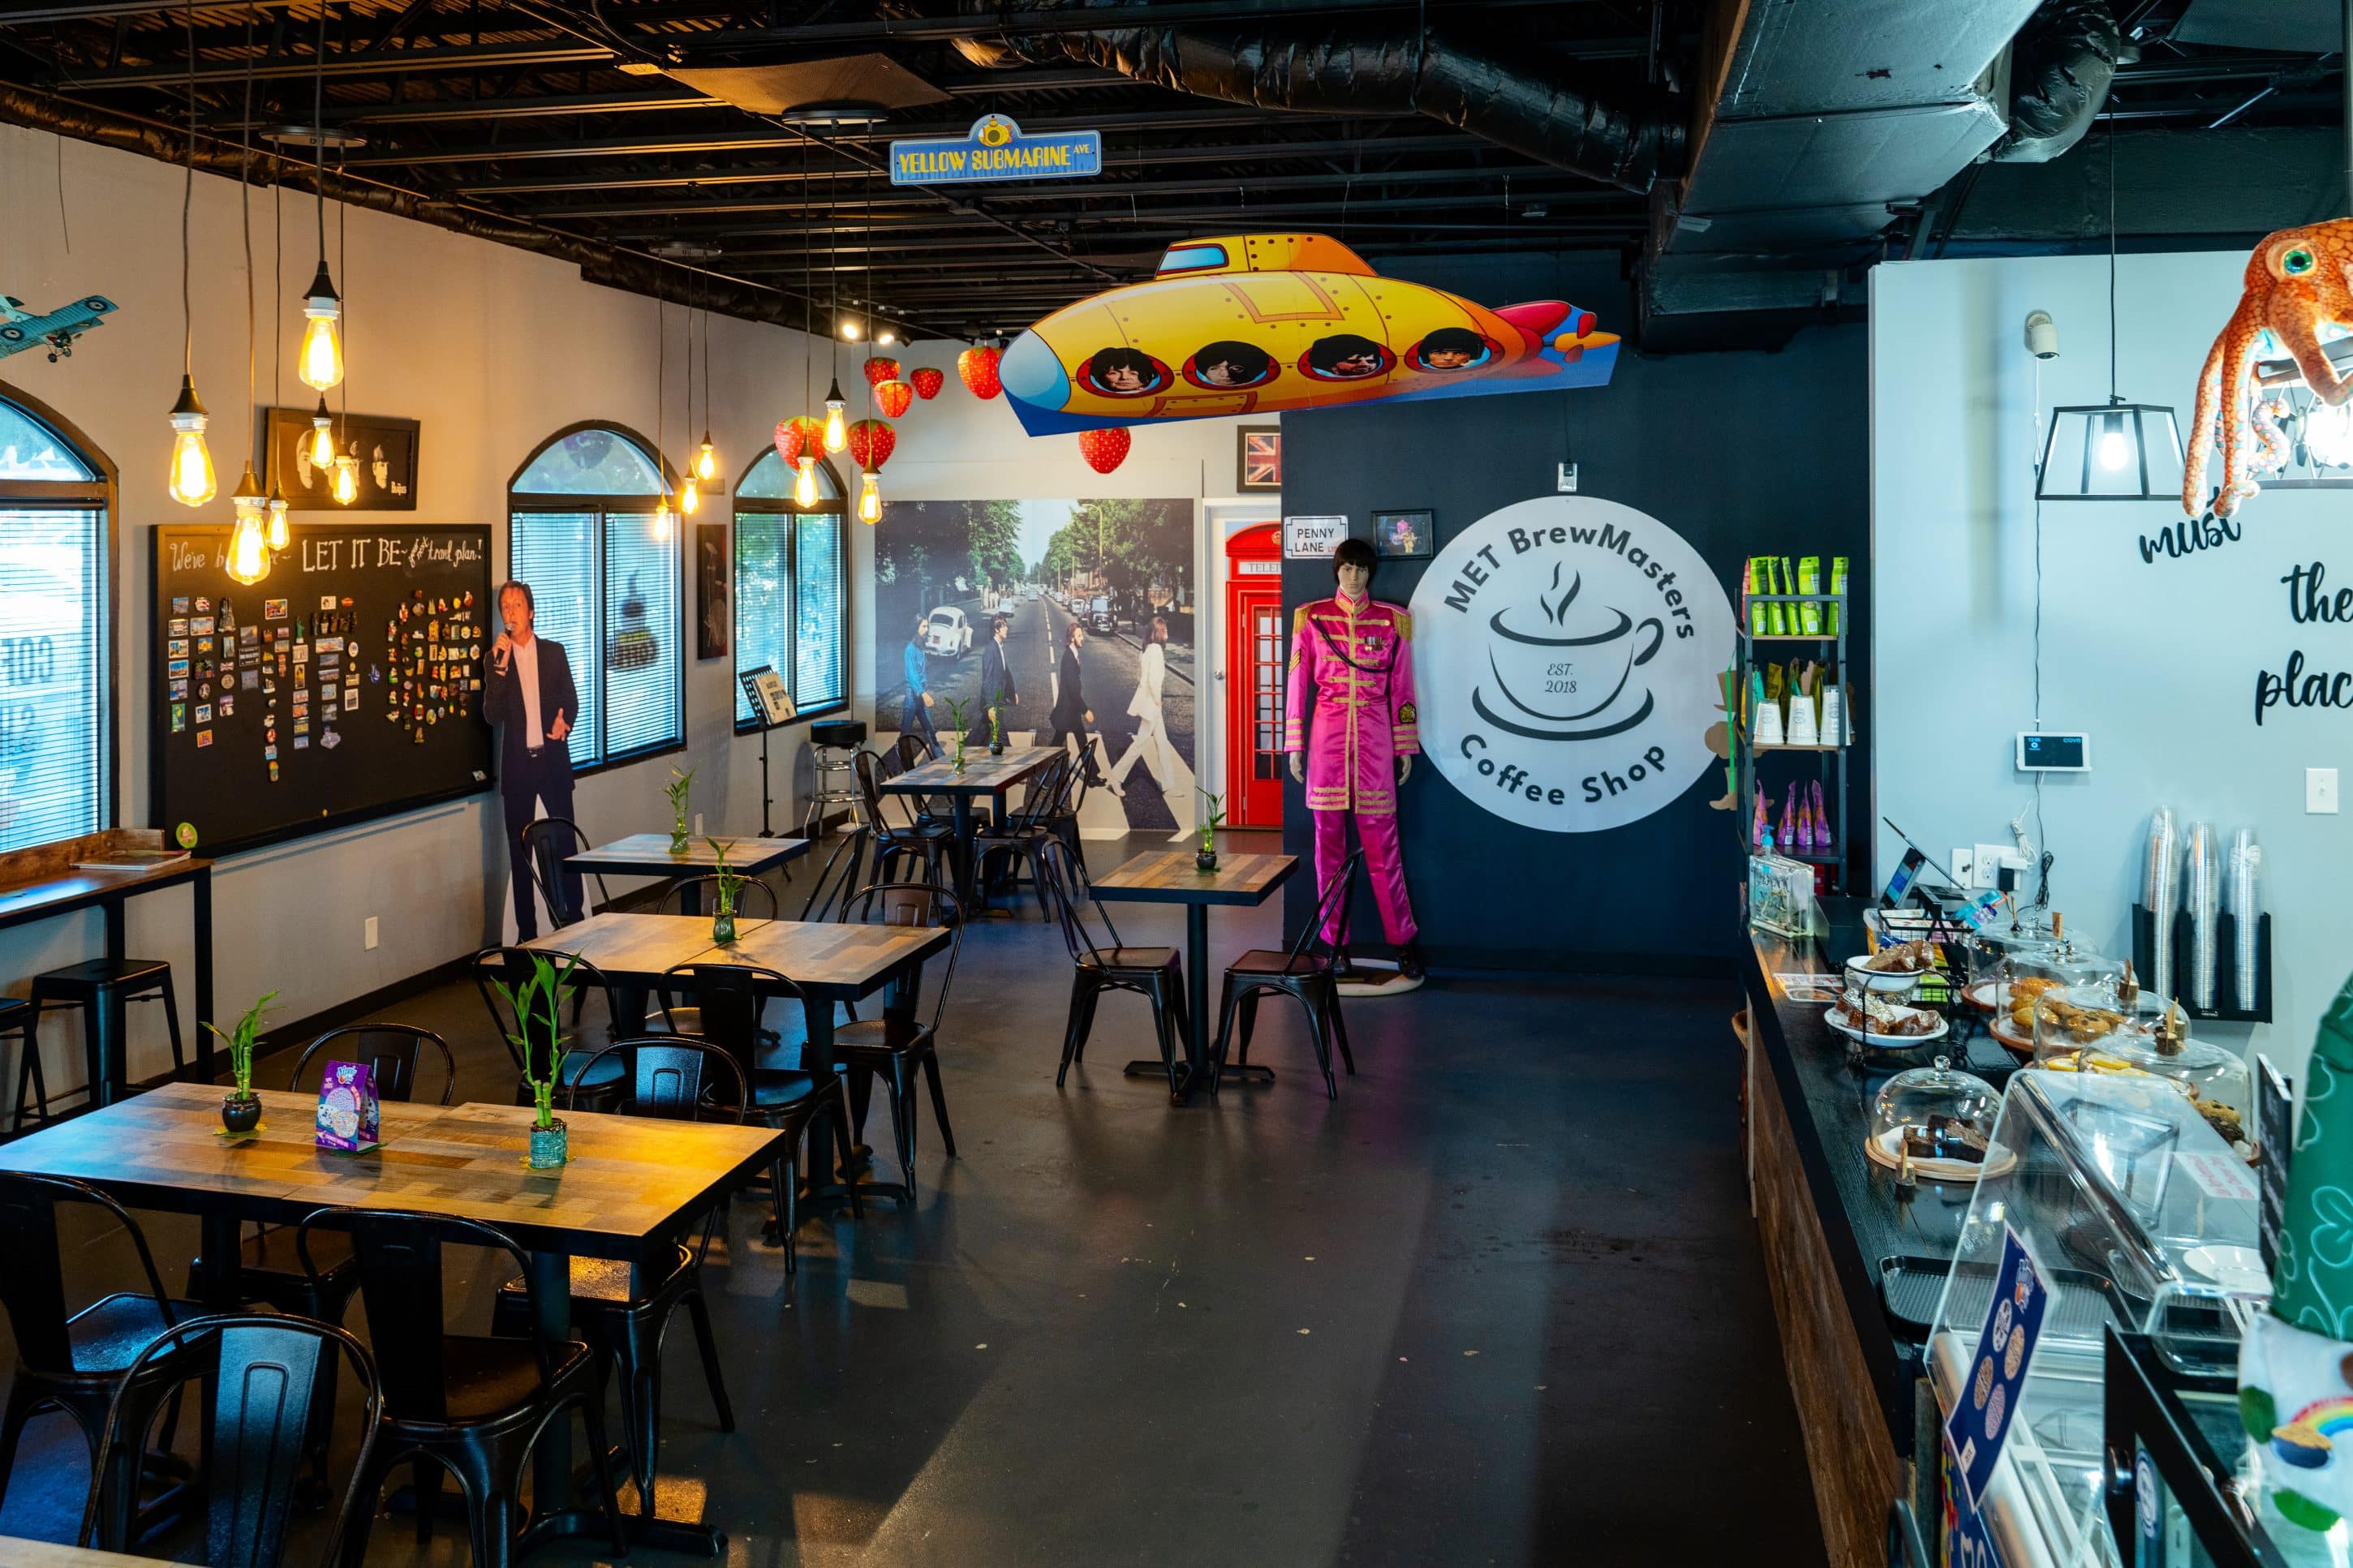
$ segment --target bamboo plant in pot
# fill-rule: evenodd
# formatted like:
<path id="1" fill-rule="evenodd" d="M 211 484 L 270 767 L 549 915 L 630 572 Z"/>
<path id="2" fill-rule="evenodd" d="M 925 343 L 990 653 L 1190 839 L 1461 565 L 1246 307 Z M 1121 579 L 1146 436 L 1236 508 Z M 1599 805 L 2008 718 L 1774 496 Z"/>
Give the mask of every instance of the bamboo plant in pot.
<path id="1" fill-rule="evenodd" d="M 568 955 L 560 973 L 546 955 L 533 953 L 532 972 L 518 988 L 494 978 L 492 984 L 516 1020 L 516 1029 L 506 1036 L 522 1056 L 523 1079 L 532 1090 L 536 1114 L 530 1130 L 527 1164 L 533 1169 L 553 1169 L 566 1163 L 568 1150 L 565 1122 L 553 1114 L 553 1103 L 567 1054 L 562 1020 L 564 1002 L 577 959 Z"/>
<path id="2" fill-rule="evenodd" d="M 960 776 L 965 770 L 966 722 L 965 700 L 948 699 L 945 702 L 954 730 L 953 771 Z"/>
<path id="3" fill-rule="evenodd" d="M 1213 832 L 1226 820 L 1221 808 L 1222 795 L 1201 790 L 1208 807 L 1198 826 L 1199 847 L 1197 856 L 1197 869 L 1205 872 L 1213 872 L 1219 868 Z"/>
<path id="4" fill-rule="evenodd" d="M 235 1135 L 248 1134 L 259 1129 L 263 1103 L 250 1087 L 254 1053 L 267 1009 L 280 993 L 273 991 L 261 996 L 237 1021 L 231 1030 L 225 1031 L 207 1020 L 204 1026 L 227 1046 L 234 1081 L 234 1090 L 223 1099 L 221 1116 L 223 1131 Z"/>
<path id="5" fill-rule="evenodd" d="M 716 860 L 713 876 L 716 890 L 716 901 L 712 927 L 712 942 L 717 944 L 732 943 L 737 937 L 736 921 L 737 895 L 746 878 L 733 871 L 729 866 L 724 845 L 715 838 L 705 838 Z"/>
<path id="6" fill-rule="evenodd" d="M 685 858 L 690 847 L 689 822 L 691 788 L 695 770 L 690 768 L 682 773 L 673 767 L 670 781 L 664 788 L 673 810 L 673 826 L 669 852 L 673 858 Z"/>

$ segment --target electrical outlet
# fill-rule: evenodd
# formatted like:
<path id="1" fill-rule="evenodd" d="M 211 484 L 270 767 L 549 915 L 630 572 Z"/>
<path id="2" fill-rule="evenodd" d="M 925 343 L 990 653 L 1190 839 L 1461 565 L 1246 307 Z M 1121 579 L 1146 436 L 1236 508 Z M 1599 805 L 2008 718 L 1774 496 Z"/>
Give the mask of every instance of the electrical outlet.
<path id="1" fill-rule="evenodd" d="M 1981 889 L 1997 889 L 2000 886 L 2000 870 L 2015 858 L 2014 851 L 2007 845 L 1979 844 L 1975 847 L 1973 874 L 1969 886 Z"/>
<path id="2" fill-rule="evenodd" d="M 1576 493 L 1578 488 L 1578 464 L 1572 462 L 1564 462 L 1557 465 L 1556 493 Z"/>
<path id="3" fill-rule="evenodd" d="M 2337 769 L 2330 768 L 2306 768 L 2306 792 L 2307 814 L 2337 814 L 2339 810 L 2337 785 Z"/>
<path id="4" fill-rule="evenodd" d="M 1975 886 L 1976 852 L 1967 847 L 1957 847 L 1952 849 L 1947 865 L 1958 886 L 1965 889 Z"/>
<path id="5" fill-rule="evenodd" d="M 379 917 L 370 916 L 365 919 L 364 925 L 364 948 L 371 952 L 379 946 Z"/>

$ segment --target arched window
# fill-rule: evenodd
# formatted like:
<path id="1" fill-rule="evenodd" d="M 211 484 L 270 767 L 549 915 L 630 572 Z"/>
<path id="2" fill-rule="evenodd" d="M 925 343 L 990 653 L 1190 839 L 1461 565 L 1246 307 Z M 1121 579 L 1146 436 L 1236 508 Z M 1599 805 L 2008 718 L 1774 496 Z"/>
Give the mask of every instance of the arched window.
<path id="1" fill-rule="evenodd" d="M 842 489 L 829 461 L 820 458 L 815 468 L 818 498 L 810 508 L 799 508 L 792 499 L 794 475 L 771 447 L 745 469 L 735 489 L 734 637 L 737 672 L 772 667 L 784 677 L 802 718 L 847 707 L 846 545 Z M 739 682 L 735 701 L 736 728 L 753 728 L 752 707 Z"/>
<path id="2" fill-rule="evenodd" d="M 113 723 L 111 668 L 113 471 L 111 465 L 43 405 L 0 384 L 0 852 L 84 836 L 112 826 Z"/>
<path id="3" fill-rule="evenodd" d="M 617 426 L 588 424 L 562 430 L 532 454 L 511 483 L 508 574 L 533 589 L 535 632 L 565 646 L 573 669 L 582 709 L 566 743 L 576 772 L 669 750 L 683 744 L 683 558 L 675 519 L 658 531 L 656 515 L 668 477 L 640 437 Z"/>

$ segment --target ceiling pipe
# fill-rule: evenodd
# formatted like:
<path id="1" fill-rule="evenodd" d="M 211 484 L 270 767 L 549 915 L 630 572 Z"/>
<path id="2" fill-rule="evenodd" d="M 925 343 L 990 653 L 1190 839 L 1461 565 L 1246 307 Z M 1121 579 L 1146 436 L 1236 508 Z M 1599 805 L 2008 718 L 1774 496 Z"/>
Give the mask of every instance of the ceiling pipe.
<path id="1" fill-rule="evenodd" d="M 1656 115 L 1630 113 L 1426 30 L 1365 37 L 1268 37 L 1261 28 L 1107 26 L 1090 29 L 1035 33 L 993 29 L 955 40 L 956 50 L 974 64 L 997 69 L 1066 58 L 1103 67 L 1167 89 L 1266 109 L 1361 114 L 1419 113 L 1533 159 L 1633 193 L 1647 193 L 1681 158 L 1683 124 Z M 958 0 L 977 23 L 1028 13 L 1061 13 L 1088 8 L 1091 0 Z"/>
<path id="2" fill-rule="evenodd" d="M 2119 67 L 2139 59 L 2138 47 L 2123 36 L 2107 0 L 2052 0 L 2025 23 L 2012 44 L 2010 130 L 1986 154 L 1993 162 L 2042 163 L 2061 156 L 2079 142 L 2105 107 Z"/>

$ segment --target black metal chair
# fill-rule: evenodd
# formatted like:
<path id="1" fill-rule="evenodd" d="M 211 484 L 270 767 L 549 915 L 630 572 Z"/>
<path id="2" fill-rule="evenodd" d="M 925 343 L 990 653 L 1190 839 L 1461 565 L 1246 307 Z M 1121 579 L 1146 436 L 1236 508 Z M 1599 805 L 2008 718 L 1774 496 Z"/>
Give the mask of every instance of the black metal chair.
<path id="1" fill-rule="evenodd" d="M 1035 858 L 1042 844 L 1060 839 L 1052 823 L 1057 814 L 1065 810 L 1077 775 L 1071 758 L 1065 752 L 1029 777 L 1022 802 L 1002 820 L 976 831 L 976 850 L 979 864 L 976 879 L 984 889 L 991 886 L 990 863 L 1000 858 L 1008 863 L 996 873 L 1018 893 L 1020 867 L 1029 866 L 1032 884 L 1036 888 Z M 1041 921 L 1052 920 L 1042 889 L 1037 889 Z"/>
<path id="2" fill-rule="evenodd" d="M 694 1247 L 678 1246 L 674 1264 L 638 1295 L 627 1263 L 578 1257 L 569 1262 L 575 1325 L 618 1375 L 624 1424 L 642 1513 L 654 1513 L 654 1479 L 659 1433 L 662 1349 L 676 1310 L 686 1306 L 723 1433 L 736 1429 L 702 1287 L 702 1267 L 725 1206 L 715 1205 Z M 730 1054 L 707 1042 L 676 1036 L 628 1040 L 604 1048 L 623 1058 L 631 1090 L 619 1113 L 669 1120 L 744 1121 L 748 1085 Z M 531 1331 L 525 1279 L 515 1278 L 502 1284 L 494 1309 L 494 1332 L 518 1337 Z"/>
<path id="3" fill-rule="evenodd" d="M 598 901 L 585 911 L 581 907 L 583 879 L 580 873 L 567 869 L 563 863 L 568 857 L 592 847 L 582 830 L 572 820 L 553 817 L 535 820 L 524 828 L 523 840 L 535 885 L 556 929 L 567 926 L 609 905 L 612 900 L 601 873 L 594 874 Z"/>
<path id="4" fill-rule="evenodd" d="M 571 964 L 570 982 L 574 993 L 573 1025 L 576 1033 L 583 1003 L 591 986 L 603 994 L 607 1008 L 607 1044 L 618 1037 L 620 1011 L 611 981 L 588 960 L 563 952 L 496 945 L 480 951 L 470 962 L 473 979 L 517 1072 L 514 1104 L 533 1103 L 523 1053 L 516 1039 L 526 1033 L 494 983 L 502 982 L 516 992 L 533 973 L 533 958 L 546 957 L 561 974 Z M 579 1090 L 583 1110 L 606 1110 L 618 1103 L 625 1088 L 620 1063 L 609 1059 L 597 1064 L 599 1078 L 584 1078 L 597 1053 L 568 1050 L 557 1088 L 560 1094 Z M 534 1056 L 544 1043 L 534 1046 Z"/>
<path id="5" fill-rule="evenodd" d="M 1210 1089 L 1215 1095 L 1224 1072 L 1230 1034 L 1239 1010 L 1240 1034 L 1239 1065 L 1246 1066 L 1258 999 L 1267 994 L 1289 994 L 1298 999 L 1307 1013 L 1317 1058 L 1330 1098 L 1336 1099 L 1336 1085 L 1330 1061 L 1331 1047 L 1336 1041 L 1346 1072 L 1353 1077 L 1355 1069 L 1338 996 L 1338 953 L 1345 941 L 1345 926 L 1364 855 L 1361 849 L 1350 856 L 1319 897 L 1313 916 L 1288 949 L 1245 951 L 1225 972 L 1219 1026 L 1212 1054 Z M 1342 932 L 1337 943 L 1324 940 L 1326 926 Z"/>
<path id="6" fill-rule="evenodd" d="M 921 859 L 926 879 L 942 879 L 947 872 L 955 842 L 953 825 L 935 824 L 913 826 L 893 824 L 885 812 L 880 790 L 877 760 L 872 752 L 861 751 L 853 761 L 861 821 L 874 856 L 875 876 L 887 879 L 894 861 L 905 855 Z"/>
<path id="7" fill-rule="evenodd" d="M 696 995 L 700 1038 L 721 1048 L 735 1061 L 749 1087 L 748 1115 L 786 1134 L 786 1152 L 769 1169 L 774 1224 L 789 1274 L 797 1271 L 797 1183 L 795 1178 L 807 1126 L 819 1113 L 835 1113 L 844 1150 L 855 1142 L 846 1079 L 839 1073 L 829 1089 L 808 1072 L 760 1066 L 764 1003 L 772 998 L 788 999 L 807 1008 L 807 999 L 799 986 L 777 972 L 746 964 L 687 964 L 664 972 L 662 992 L 691 990 Z M 849 1188 L 853 1215 L 862 1216 L 855 1184 Z"/>
<path id="8" fill-rule="evenodd" d="M 523 1466 L 542 1434 L 578 1405 L 617 1555 L 627 1555 L 605 1424 L 598 1359 L 578 1340 L 552 1344 L 537 1332 L 522 1338 L 451 1334 L 445 1324 L 443 1247 L 453 1243 L 505 1255 L 526 1279 L 524 1295 L 532 1323 L 541 1321 L 524 1254 L 509 1237 L 486 1224 L 438 1215 L 401 1211 L 326 1208 L 306 1216 L 297 1230 L 297 1249 L 309 1260 L 311 1237 L 322 1224 L 347 1232 L 352 1239 L 381 1386 L 381 1438 L 354 1479 L 355 1496 L 371 1514 L 383 1482 L 403 1460 L 414 1462 L 417 1540 L 429 1540 L 443 1468 L 458 1478 L 468 1512 L 473 1563 L 480 1568 L 506 1568 L 518 1533 L 517 1501 Z M 357 1555 L 347 1549 L 344 1561 L 356 1568 Z"/>
<path id="9" fill-rule="evenodd" d="M 186 1060 L 169 963 L 161 960 L 99 958 L 44 972 L 34 977 L 27 1000 L 33 1013 L 26 1026 L 29 1037 L 37 1038 L 41 1016 L 55 1010 L 79 1011 L 82 1016 L 86 1082 L 86 1092 L 92 1107 L 121 1099 L 128 1091 L 126 1004 L 132 1001 L 161 1001 L 173 1054 L 174 1077 L 185 1076 Z M 36 1115 L 43 1125 L 51 1120 L 45 1074 L 37 1049 L 21 1055 L 15 1105 L 15 1124 L 21 1129 L 25 1121 L 28 1079 Z"/>
<path id="10" fill-rule="evenodd" d="M 33 1069 L 33 1059 L 37 1054 L 38 1047 L 37 1027 L 38 1012 L 27 998 L 0 996 L 0 1041 L 14 1037 L 18 1048 L 18 1097 L 10 1120 L 12 1130 L 17 1128 L 22 1121 L 24 1087 Z"/>
<path id="11" fill-rule="evenodd" d="M 79 1539 L 82 1546 L 125 1553 L 137 1542 L 144 1441 L 159 1413 L 196 1380 L 207 1403 L 200 1473 L 206 1491 L 207 1563 L 215 1568 L 273 1568 L 281 1562 L 299 1458 L 306 1449 L 324 1452 L 331 1436 L 336 1370 L 346 1358 L 356 1372 L 363 1393 L 360 1437 L 353 1475 L 329 1528 L 320 1563 L 330 1566 L 364 1552 L 369 1520 L 356 1506 L 359 1477 L 368 1467 L 381 1421 L 375 1365 L 358 1342 L 341 1329 L 292 1317 L 233 1315 L 200 1318 L 176 1325 L 151 1341 L 120 1377 L 105 1422 Z"/>
<path id="12" fill-rule="evenodd" d="M 79 1427 L 95 1469 L 108 1410 L 124 1373 L 155 1337 L 176 1323 L 202 1315 L 202 1307 L 167 1296 L 140 1226 L 123 1206 L 98 1188 L 63 1178 L 16 1173 L 0 1173 L 0 1241 L 7 1260 L 0 1271 L 0 1308 L 6 1311 L 16 1346 L 16 1363 L 0 1423 L 0 1500 L 4 1498 L 23 1430 L 32 1415 L 54 1409 L 66 1412 Z M 89 1205 L 111 1214 L 131 1238 L 147 1291 L 109 1294 L 79 1311 L 69 1313 L 57 1206 L 65 1203 Z"/>
<path id="13" fill-rule="evenodd" d="M 944 1094 L 937 1053 L 939 1031 L 955 973 L 965 922 L 960 900 L 944 888 L 927 882 L 881 882 L 866 886 L 843 902 L 841 922 L 946 928 L 951 933 L 947 963 L 934 996 L 929 1022 L 919 1020 L 912 1008 L 886 1007 L 881 1017 L 841 1025 L 834 1031 L 838 1063 L 853 1075 L 853 1105 L 864 1098 L 855 1083 L 857 1074 L 880 1073 L 886 1080 L 896 1145 L 910 1205 L 915 1192 L 916 1109 L 912 1099 L 913 1071 L 922 1068 L 946 1156 L 955 1158 L 955 1147 Z"/>
<path id="14" fill-rule="evenodd" d="M 1174 947 L 1126 945 L 1085 878 L 1082 861 L 1058 837 L 1042 844 L 1036 859 L 1038 880 L 1059 924 L 1074 967 L 1072 992 L 1056 1084 L 1062 1088 L 1072 1062 L 1082 1061 L 1101 997 L 1105 991 L 1127 991 L 1145 996 L 1152 1006 L 1156 1042 L 1174 1093 L 1183 1085 L 1176 1050 L 1194 1026 L 1186 1004 L 1181 952 Z M 1109 941 L 1098 942 L 1085 917 L 1080 900 L 1090 903 Z"/>
<path id="15" fill-rule="evenodd" d="M 893 749 L 897 763 L 896 773 L 902 773 L 940 758 L 943 753 L 936 741 L 926 741 L 923 736 L 903 732 L 897 737 Z M 944 796 L 904 796 L 911 816 L 919 826 L 933 826 L 952 824 L 953 805 Z"/>
<path id="16" fill-rule="evenodd" d="M 797 918 L 804 921 L 824 921 L 832 918 L 838 902 L 856 887 L 871 834 L 861 823 L 832 836 L 832 845 L 812 885 Z"/>

